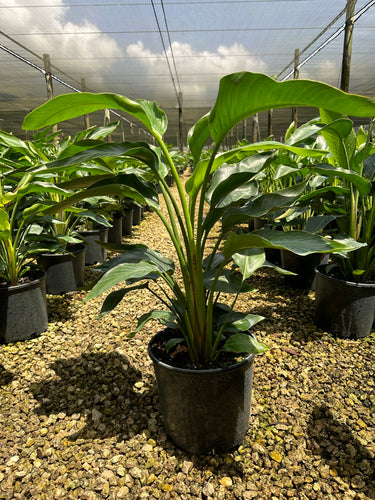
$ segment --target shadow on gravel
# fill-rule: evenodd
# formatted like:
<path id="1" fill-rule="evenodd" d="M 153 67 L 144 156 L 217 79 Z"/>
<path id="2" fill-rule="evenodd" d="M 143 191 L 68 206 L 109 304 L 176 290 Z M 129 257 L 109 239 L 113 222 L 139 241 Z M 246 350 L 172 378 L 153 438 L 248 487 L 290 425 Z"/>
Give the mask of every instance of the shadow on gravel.
<path id="1" fill-rule="evenodd" d="M 336 475 L 347 483 L 352 490 L 363 493 L 370 499 L 375 499 L 375 463 L 372 455 L 365 445 L 360 442 L 353 434 L 350 427 L 336 420 L 333 416 L 329 408 L 325 404 L 314 408 L 308 423 L 308 432 L 310 439 L 310 448 L 315 455 L 320 455 L 324 464 L 329 466 L 332 475 Z"/>
<path id="2" fill-rule="evenodd" d="M 14 375 L 3 367 L 4 366 L 0 364 L 0 387 L 6 386 L 7 385 L 13 381 L 14 377 Z"/>
<path id="3" fill-rule="evenodd" d="M 47 301 L 48 319 L 50 323 L 53 322 L 65 321 L 71 319 L 76 313 L 76 308 L 74 304 L 74 299 L 76 296 L 79 297 L 79 292 L 69 292 L 62 295 L 47 295 Z"/>
<path id="4" fill-rule="evenodd" d="M 127 357 L 116 353 L 96 353 L 92 352 L 83 354 L 79 357 L 59 360 L 48 367 L 56 372 L 56 377 L 31 386 L 30 390 L 40 405 L 34 410 L 37 415 L 57 415 L 57 419 L 64 419 L 64 414 L 78 421 L 77 426 L 73 427 L 69 435 L 69 440 L 84 439 L 105 438 L 117 436 L 120 441 L 147 428 L 148 420 L 150 412 L 155 411 L 153 407 L 154 389 L 141 382 L 142 372 L 132 367 Z M 82 429 L 82 416 L 84 416 L 85 425 Z"/>

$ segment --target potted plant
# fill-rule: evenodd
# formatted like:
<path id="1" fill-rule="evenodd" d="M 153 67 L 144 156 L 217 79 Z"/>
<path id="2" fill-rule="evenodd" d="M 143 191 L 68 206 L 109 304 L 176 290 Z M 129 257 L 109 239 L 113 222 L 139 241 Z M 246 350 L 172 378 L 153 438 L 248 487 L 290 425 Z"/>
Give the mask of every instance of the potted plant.
<path id="1" fill-rule="evenodd" d="M 375 311 L 375 287 L 374 283 L 375 245 L 374 225 L 375 221 L 375 203 L 373 185 L 375 174 L 375 146 L 372 139 L 373 122 L 367 132 L 361 127 L 355 133 L 352 121 L 342 114 L 325 111 L 321 111 L 322 121 L 332 125 L 328 128 L 323 128 L 320 132 L 326 141 L 330 154 L 325 163 L 312 166 L 312 170 L 329 181 L 325 187 L 312 193 L 306 198 L 327 216 L 333 218 L 336 223 L 336 232 L 352 238 L 363 246 L 343 257 L 335 256 L 331 264 L 317 267 L 315 318 L 317 325 L 342 338 L 359 338 L 367 336 L 372 330 Z"/>
<path id="2" fill-rule="evenodd" d="M 264 166 L 255 177 L 258 183 L 259 189 L 262 193 L 271 192 L 286 188 L 301 182 L 305 183 L 304 194 L 285 210 L 280 210 L 271 215 L 269 222 L 275 228 L 285 231 L 302 230 L 313 233 L 322 232 L 336 217 L 322 213 L 319 206 L 314 205 L 312 194 L 318 189 L 322 190 L 328 182 L 327 178 L 312 171 L 311 166 L 323 163 L 329 153 L 325 142 L 320 133 L 332 125 L 322 123 L 318 117 L 295 129 L 293 122 L 289 127 L 285 136 L 285 144 L 303 147 L 306 152 L 302 155 L 296 154 L 290 151 L 280 150 L 263 155 Z M 295 274 L 285 274 L 284 278 L 287 285 L 301 289 L 309 289 L 313 286 L 315 275 L 315 268 L 323 261 L 328 259 L 329 255 L 312 254 L 304 256 L 298 255 L 286 250 L 280 250 L 280 259 L 282 268 Z"/>
<path id="3" fill-rule="evenodd" d="M 157 377 L 163 418 L 167 431 L 176 444 L 191 453 L 206 453 L 213 449 L 219 452 L 227 450 L 241 442 L 248 428 L 254 354 L 264 351 L 265 347 L 252 336 L 249 329 L 262 318 L 249 312 L 234 311 L 237 296 L 250 290 L 247 280 L 265 261 L 264 248 L 288 249 L 298 254 L 348 252 L 362 245 L 350 239 L 340 241 L 301 231 L 285 232 L 263 229 L 244 234 L 231 233 L 230 228 L 252 217 L 263 216 L 276 207 L 286 207 L 301 196 L 304 186 L 297 185 L 277 192 L 261 196 L 247 204 L 242 185 L 253 178 L 255 172 L 243 161 L 260 147 L 256 144 L 239 146 L 230 151 L 218 153 L 223 140 L 232 127 L 250 115 L 263 110 L 291 106 L 314 106 L 361 116 L 371 116 L 375 110 L 375 101 L 363 97 L 350 95 L 322 83 L 300 80 L 279 83 L 264 75 L 243 72 L 224 77 L 221 81 L 217 100 L 211 112 L 196 123 L 189 135 L 189 147 L 194 160 L 194 169 L 184 188 L 167 147 L 162 138 L 167 126 L 166 116 L 154 103 L 142 100 L 133 101 L 116 94 L 96 94 L 84 93 L 59 96 L 33 111 L 25 119 L 23 128 L 35 129 L 99 109 L 116 108 L 137 118 L 145 125 L 158 144 L 157 148 L 144 143 L 123 143 L 81 153 L 64 161 L 74 163 L 86 156 L 123 155 L 140 160 L 154 173 L 154 184 L 122 172 L 112 179 L 104 179 L 65 202 L 70 203 L 94 193 L 118 191 L 121 185 L 124 195 L 149 205 L 160 218 L 174 247 L 182 279 L 175 279 L 175 262 L 142 245 L 124 245 L 120 254 L 103 265 L 104 274 L 88 295 L 93 298 L 124 281 L 125 287 L 109 293 L 103 304 L 102 314 L 112 310 L 126 294 L 135 289 L 146 289 L 159 297 L 166 308 L 160 311 L 153 310 L 141 317 L 133 335 L 151 319 L 158 319 L 166 328 L 151 339 L 149 349 Z M 261 148 L 270 151 L 280 148 L 303 153 L 303 148 L 270 141 Z M 155 181 L 159 187 L 166 205 L 167 215 L 160 211 Z M 213 141 L 214 146 L 208 158 L 201 155 L 207 140 Z M 166 180 L 169 174 L 175 179 L 175 196 Z M 232 294 L 234 298 L 229 302 L 220 301 L 223 292 Z M 238 163 L 226 165 L 234 157 Z"/>
<path id="4" fill-rule="evenodd" d="M 38 218 L 36 212 L 39 206 L 36 202 L 35 195 L 41 190 L 50 190 L 56 188 L 30 173 L 24 172 L 29 165 L 26 159 L 32 157 L 36 151 L 26 143 L 10 134 L 0 131 L 0 342 L 4 343 L 22 341 L 38 335 L 48 328 L 48 320 L 46 300 L 45 273 L 37 267 L 34 258 L 35 245 L 29 239 Z"/>

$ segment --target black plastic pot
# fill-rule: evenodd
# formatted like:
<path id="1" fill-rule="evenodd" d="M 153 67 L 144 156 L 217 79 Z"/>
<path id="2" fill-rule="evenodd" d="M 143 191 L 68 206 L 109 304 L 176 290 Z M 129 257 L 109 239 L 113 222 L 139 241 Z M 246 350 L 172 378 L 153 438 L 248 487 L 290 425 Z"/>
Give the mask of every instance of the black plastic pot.
<path id="1" fill-rule="evenodd" d="M 326 266 L 317 266 L 316 275 L 315 322 L 317 326 L 337 337 L 351 339 L 356 339 L 364 337 L 370 334 L 373 324 L 375 312 L 375 284 L 371 283 L 355 283 L 335 278 L 328 275 L 326 271 Z"/>
<path id="2" fill-rule="evenodd" d="M 52 254 L 50 253 L 40 254 L 37 258 L 38 265 L 46 272 L 46 292 L 49 294 L 59 294 L 76 290 L 84 284 L 85 253 L 86 249 L 84 244 L 75 244 L 73 249 L 68 252 L 63 254 Z"/>
<path id="3" fill-rule="evenodd" d="M 315 276 L 315 269 L 321 262 L 323 255 L 321 254 L 312 254 L 304 256 L 298 255 L 286 250 L 280 250 L 281 258 L 281 267 L 289 271 L 296 273 L 296 276 L 285 275 L 284 278 L 286 284 L 294 288 L 308 290 L 312 288 Z"/>
<path id="4" fill-rule="evenodd" d="M 38 271 L 30 275 L 31 282 L 9 287 L 0 287 L 0 343 L 7 343 L 21 341 L 36 337 L 46 330 L 48 326 L 48 321 L 46 301 L 45 272 Z"/>
<path id="5" fill-rule="evenodd" d="M 120 244 L 122 243 L 122 217 L 121 213 L 117 212 L 116 212 L 112 214 L 113 221 L 112 219 L 112 227 L 109 228 L 108 235 L 108 241 L 109 243 Z"/>
<path id="6" fill-rule="evenodd" d="M 90 230 L 84 231 L 79 231 L 80 236 L 81 236 L 86 244 L 85 263 L 86 265 L 90 265 L 102 262 L 106 259 L 107 255 L 107 251 L 98 244 L 97 241 L 106 242 L 108 241 L 108 228 L 101 228 L 99 229 Z"/>
<path id="7" fill-rule="evenodd" d="M 133 213 L 134 213 L 133 209 L 126 209 L 128 210 L 124 211 L 122 222 L 122 230 L 124 235 L 131 236 L 132 232 L 133 220 Z"/>
<path id="8" fill-rule="evenodd" d="M 142 219 L 142 207 L 139 205 L 134 204 L 133 209 L 133 225 L 139 225 Z"/>
<path id="9" fill-rule="evenodd" d="M 208 453 L 214 450 L 219 453 L 228 451 L 241 443 L 247 432 L 249 423 L 253 374 L 254 354 L 248 356 L 240 362 L 229 367 L 209 370 L 197 370 L 172 367 L 157 359 L 153 352 L 153 345 L 158 337 L 164 335 L 163 331 L 155 335 L 149 343 L 148 351 L 153 363 L 158 386 L 161 411 L 164 425 L 167 432 L 176 445 L 191 454 L 199 455 Z"/>

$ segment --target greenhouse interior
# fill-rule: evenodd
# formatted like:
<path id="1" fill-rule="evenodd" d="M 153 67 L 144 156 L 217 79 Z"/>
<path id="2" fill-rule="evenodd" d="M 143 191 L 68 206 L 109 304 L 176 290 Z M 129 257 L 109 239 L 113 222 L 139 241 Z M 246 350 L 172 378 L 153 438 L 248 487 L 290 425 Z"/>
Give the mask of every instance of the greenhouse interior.
<path id="1" fill-rule="evenodd" d="M 0 499 L 13 499 L 350 500 L 375 500 L 375 25 L 375 0 L 0 0 Z"/>

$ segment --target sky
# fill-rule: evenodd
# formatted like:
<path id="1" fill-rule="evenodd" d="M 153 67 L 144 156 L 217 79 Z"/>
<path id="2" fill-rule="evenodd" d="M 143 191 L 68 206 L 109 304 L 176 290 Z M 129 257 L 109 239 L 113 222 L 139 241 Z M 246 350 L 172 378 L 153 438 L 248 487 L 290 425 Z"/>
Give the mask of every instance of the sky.
<path id="1" fill-rule="evenodd" d="M 278 75 L 293 60 L 295 49 L 303 50 L 345 7 L 346 0 L 126 0 L 0 0 L 0 43 L 38 66 L 43 67 L 42 54 L 49 53 L 54 73 L 80 91 L 83 78 L 89 91 L 97 92 L 116 92 L 134 99 L 139 97 L 157 101 L 163 107 L 177 107 L 177 93 L 182 91 L 184 108 L 211 106 L 214 102 L 220 78 L 226 74 L 243 70 Z M 8 53 L 0 50 L 0 112 L 5 102 L 33 107 L 45 99 L 46 93 L 43 74 Z M 375 56 L 374 52 L 375 6 L 373 6 L 356 22 L 353 46 L 351 91 L 375 95 Z M 343 38 L 342 34 L 301 68 L 300 77 L 317 79 L 339 86 Z M 300 59 L 305 58 L 344 23 L 343 15 Z M 55 81 L 54 86 L 55 94 L 71 91 Z M 357 0 L 356 12 L 371 2 L 367 0 Z M 278 78 L 280 79 L 292 70 L 292 66 Z"/>

